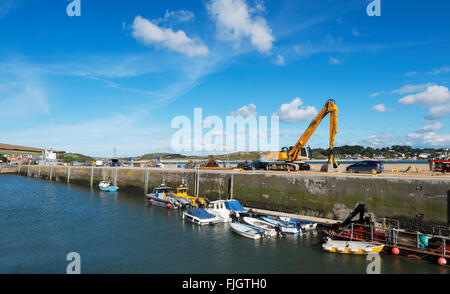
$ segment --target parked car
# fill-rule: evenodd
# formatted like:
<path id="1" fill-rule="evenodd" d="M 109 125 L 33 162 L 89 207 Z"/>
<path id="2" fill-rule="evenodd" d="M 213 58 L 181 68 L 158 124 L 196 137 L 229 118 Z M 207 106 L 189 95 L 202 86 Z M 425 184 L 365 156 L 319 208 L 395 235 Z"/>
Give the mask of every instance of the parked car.
<path id="1" fill-rule="evenodd" d="M 242 168 L 246 170 L 265 170 L 267 167 L 269 163 L 267 162 L 258 161 L 254 161 L 243 165 Z"/>
<path id="2" fill-rule="evenodd" d="M 380 173 L 384 171 L 383 163 L 380 161 L 368 160 L 366 161 L 362 161 L 355 164 L 351 165 L 346 168 L 346 171 L 350 173 L 355 173 L 364 172 L 373 173 L 374 170 L 378 173 Z"/>

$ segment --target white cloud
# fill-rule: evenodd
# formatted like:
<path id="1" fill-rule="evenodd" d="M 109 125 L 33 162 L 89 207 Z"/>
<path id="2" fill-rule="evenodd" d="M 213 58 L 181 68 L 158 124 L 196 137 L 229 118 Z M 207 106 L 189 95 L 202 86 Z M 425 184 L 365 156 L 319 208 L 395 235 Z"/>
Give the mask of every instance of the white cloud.
<path id="1" fill-rule="evenodd" d="M 279 54 L 278 54 L 275 60 L 275 64 L 281 66 L 285 65 L 285 60 L 284 56 L 283 56 Z"/>
<path id="2" fill-rule="evenodd" d="M 146 44 L 158 45 L 179 53 L 185 54 L 190 57 L 201 56 L 209 55 L 209 49 L 199 40 L 190 38 L 181 30 L 175 32 L 170 28 L 163 28 L 156 25 L 150 21 L 140 16 L 138 16 L 134 19 L 132 36 L 139 40 L 140 40 Z"/>
<path id="3" fill-rule="evenodd" d="M 385 93 L 385 91 L 381 91 L 379 92 L 378 92 L 370 94 L 370 97 L 376 97 Z"/>
<path id="4" fill-rule="evenodd" d="M 270 52 L 273 47 L 274 38 L 271 29 L 268 25 L 264 17 L 250 13 L 260 11 L 265 8 L 259 3 L 255 9 L 249 9 L 249 8 L 244 0 L 212 0 L 207 5 L 208 12 L 216 23 L 217 31 L 217 36 L 221 39 L 227 41 L 232 41 L 238 48 L 244 38 L 248 38 L 253 46 L 260 52 Z"/>
<path id="5" fill-rule="evenodd" d="M 337 58 L 334 58 L 330 56 L 329 59 L 329 64 L 334 65 L 338 65 L 342 63 L 344 61 Z"/>
<path id="6" fill-rule="evenodd" d="M 417 130 L 418 133 L 425 133 L 434 131 L 441 130 L 443 129 L 443 125 L 440 122 L 426 121 L 425 125 Z"/>
<path id="7" fill-rule="evenodd" d="M 154 22 L 157 23 L 165 23 L 174 24 L 178 23 L 189 22 L 194 20 L 195 16 L 191 11 L 183 10 L 174 11 L 166 10 L 164 17 L 159 19 Z"/>
<path id="8" fill-rule="evenodd" d="M 388 108 L 384 105 L 386 104 L 378 104 L 371 108 L 372 111 L 381 112 L 389 112 L 394 110 L 390 108 Z"/>
<path id="9" fill-rule="evenodd" d="M 251 103 L 251 104 L 244 106 L 240 108 L 235 112 L 231 112 L 232 116 L 239 116 L 246 117 L 253 116 L 257 116 L 256 108 L 255 104 Z"/>
<path id="10" fill-rule="evenodd" d="M 427 119 L 436 119 L 444 117 L 450 114 L 450 102 L 449 104 L 445 104 L 434 106 L 430 108 L 428 113 L 426 116 Z"/>
<path id="11" fill-rule="evenodd" d="M 450 66 L 445 66 L 441 67 L 432 71 L 431 71 L 426 74 L 432 75 L 436 75 L 449 73 L 450 71 Z"/>
<path id="12" fill-rule="evenodd" d="M 437 134 L 433 132 L 423 133 L 425 134 L 414 133 L 408 134 L 408 138 L 410 138 L 414 140 L 416 144 L 418 144 L 433 147 L 448 147 L 450 144 L 450 134 Z"/>
<path id="13" fill-rule="evenodd" d="M 398 102 L 401 104 L 410 105 L 429 106 L 433 106 L 444 103 L 450 100 L 450 93 L 447 87 L 435 85 L 426 88 L 426 90 L 420 93 L 411 95 L 401 98 Z"/>
<path id="14" fill-rule="evenodd" d="M 429 87 L 433 85 L 433 83 L 425 83 L 427 84 L 411 85 L 407 85 L 403 86 L 400 88 L 392 91 L 392 93 L 403 94 L 415 93 L 416 92 L 422 91 Z"/>
<path id="15" fill-rule="evenodd" d="M 313 119 L 318 113 L 315 107 L 310 106 L 304 107 L 300 109 L 299 107 L 303 104 L 302 100 L 298 97 L 286 104 L 282 104 L 280 108 L 277 112 L 272 115 L 275 116 L 280 116 L 280 121 L 287 122 L 300 122 Z"/>
<path id="16" fill-rule="evenodd" d="M 378 135 L 373 135 L 369 136 L 365 139 L 360 142 L 365 146 L 380 147 L 384 146 L 388 146 L 392 145 L 394 141 L 393 140 L 395 137 L 393 135 L 385 134 L 382 134 Z"/>

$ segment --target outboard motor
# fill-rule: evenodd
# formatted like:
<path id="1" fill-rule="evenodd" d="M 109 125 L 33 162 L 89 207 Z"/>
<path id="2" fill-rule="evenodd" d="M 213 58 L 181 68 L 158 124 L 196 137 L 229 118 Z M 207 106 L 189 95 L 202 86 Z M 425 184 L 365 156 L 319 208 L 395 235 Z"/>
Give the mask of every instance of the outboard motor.
<path id="1" fill-rule="evenodd" d="M 284 232 L 283 234 L 280 224 L 276 224 L 274 228 L 278 235 L 284 236 Z"/>
<path id="2" fill-rule="evenodd" d="M 231 211 L 230 213 L 230 217 L 232 221 L 233 222 L 237 222 L 239 220 L 238 216 L 237 216 L 235 211 Z"/>

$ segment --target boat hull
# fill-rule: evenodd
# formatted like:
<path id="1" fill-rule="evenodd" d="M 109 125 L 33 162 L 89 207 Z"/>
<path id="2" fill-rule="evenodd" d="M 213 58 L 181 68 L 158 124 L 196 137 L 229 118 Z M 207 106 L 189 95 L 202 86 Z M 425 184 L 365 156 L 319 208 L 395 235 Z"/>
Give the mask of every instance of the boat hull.
<path id="1" fill-rule="evenodd" d="M 243 220 L 245 223 L 256 228 L 260 230 L 263 230 L 265 235 L 267 236 L 271 236 L 272 237 L 277 235 L 277 233 L 273 225 L 264 221 L 257 219 L 248 217 L 244 217 Z"/>
<path id="2" fill-rule="evenodd" d="M 211 215 L 209 216 L 211 217 L 205 216 L 201 216 L 199 217 L 197 213 L 197 215 L 192 211 L 186 211 L 184 212 L 183 213 L 183 219 L 191 222 L 198 225 L 202 226 L 206 225 L 210 225 L 215 224 L 220 222 L 220 220 L 217 216 Z"/>
<path id="3" fill-rule="evenodd" d="M 302 229 L 306 231 L 315 230 L 317 227 L 317 223 L 312 222 L 308 222 L 292 218 L 282 217 L 280 217 L 280 220 L 295 226 L 298 223 L 296 222 L 300 222 Z"/>
<path id="4" fill-rule="evenodd" d="M 99 190 L 105 192 L 115 192 L 119 190 L 120 189 L 116 186 L 112 186 L 108 187 L 99 187 Z"/>
<path id="5" fill-rule="evenodd" d="M 385 245 L 367 242 L 351 241 L 342 241 L 330 240 L 322 245 L 323 250 L 328 252 L 346 254 L 358 254 L 356 255 L 375 253 L 380 253 L 383 249 Z"/>
<path id="6" fill-rule="evenodd" d="M 146 195 L 146 197 L 151 205 L 156 206 L 164 207 L 170 209 L 178 209 L 179 207 L 179 205 L 172 199 L 162 199 L 158 197 L 154 196 Z"/>
<path id="7" fill-rule="evenodd" d="M 276 225 L 280 225 L 281 230 L 283 233 L 296 234 L 302 234 L 302 231 L 297 227 L 293 225 L 290 225 L 286 224 L 286 222 L 281 221 L 274 218 L 268 217 L 261 217 L 262 220 L 271 224 L 275 226 Z"/>
<path id="8" fill-rule="evenodd" d="M 252 226 L 238 223 L 231 223 L 230 225 L 233 232 L 243 237 L 255 240 L 261 239 L 263 237 L 261 233 L 260 233 L 253 227 Z"/>

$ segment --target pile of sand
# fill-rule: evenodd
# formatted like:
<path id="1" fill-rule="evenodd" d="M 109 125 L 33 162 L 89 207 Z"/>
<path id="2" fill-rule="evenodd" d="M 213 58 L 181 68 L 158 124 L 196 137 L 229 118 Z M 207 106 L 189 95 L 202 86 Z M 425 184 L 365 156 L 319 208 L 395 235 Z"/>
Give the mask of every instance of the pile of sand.
<path id="1" fill-rule="evenodd" d="M 405 172 L 408 173 L 419 173 L 419 170 L 414 166 L 412 165 L 408 167 Z"/>

